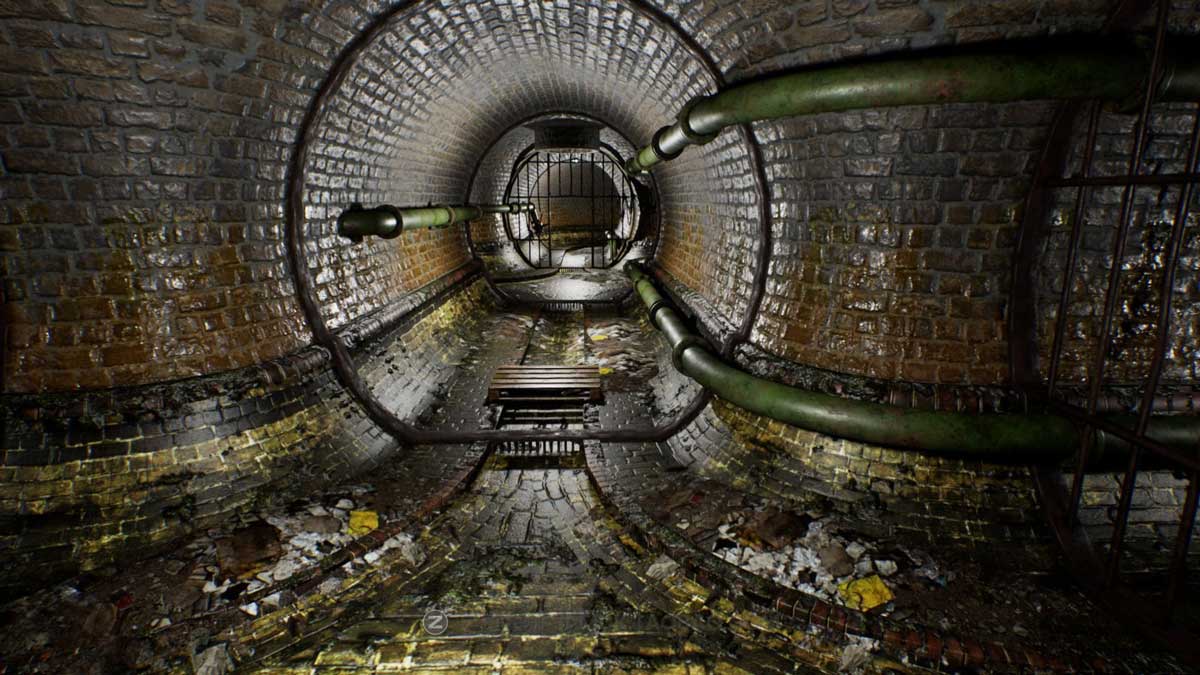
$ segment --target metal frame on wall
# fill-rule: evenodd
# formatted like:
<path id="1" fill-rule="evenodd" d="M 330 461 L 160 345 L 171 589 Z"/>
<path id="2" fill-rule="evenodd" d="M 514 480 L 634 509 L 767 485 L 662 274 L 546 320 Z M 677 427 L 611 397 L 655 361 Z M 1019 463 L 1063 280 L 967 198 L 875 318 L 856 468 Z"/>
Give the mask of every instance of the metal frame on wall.
<path id="1" fill-rule="evenodd" d="M 1095 434 L 1084 432 L 1073 466 L 1062 472 L 1042 466 L 1032 469 L 1048 520 L 1079 581 L 1117 614 L 1192 663 L 1200 663 L 1200 644 L 1195 633 L 1172 622 L 1187 572 L 1186 561 L 1192 537 L 1200 486 L 1200 453 L 1189 454 L 1155 442 L 1146 436 L 1147 423 L 1155 407 L 1170 335 L 1171 306 L 1186 222 L 1200 177 L 1200 105 L 1192 105 L 1192 124 L 1183 173 L 1143 174 L 1143 155 L 1149 143 L 1151 114 L 1161 76 L 1170 1 L 1159 0 L 1155 14 L 1153 53 L 1134 127 L 1132 147 L 1122 176 L 1095 176 L 1097 135 L 1103 110 L 1100 102 L 1065 102 L 1057 111 L 1026 205 L 1014 268 L 1010 315 L 1010 361 L 1013 381 L 1035 401 L 1076 422 L 1085 431 L 1099 429 L 1132 443 L 1133 449 L 1123 472 L 1106 553 L 1090 539 L 1079 519 L 1084 478 Z M 1178 202 L 1165 251 L 1152 353 L 1133 429 L 1103 422 L 1099 412 L 1117 309 L 1122 299 L 1121 283 L 1137 185 L 1178 190 Z M 1079 270 L 1088 200 L 1093 188 L 1122 187 L 1106 284 L 1099 333 L 1088 363 L 1086 405 L 1068 402 L 1061 391 L 1062 365 L 1072 298 L 1072 281 Z M 1121 565 L 1137 476 L 1147 464 L 1170 467 L 1187 476 L 1187 487 L 1168 568 L 1165 588 L 1156 592 L 1136 591 L 1122 579 Z M 1045 379 L 1038 358 L 1037 302 L 1037 261 L 1050 235 L 1050 211 L 1057 191 L 1073 190 L 1069 219 L 1070 229 Z M 1077 174 L 1063 177 L 1077 121 L 1086 121 L 1081 164 Z M 1109 19 L 1109 29 L 1129 24 L 1152 3 L 1125 1 Z"/>

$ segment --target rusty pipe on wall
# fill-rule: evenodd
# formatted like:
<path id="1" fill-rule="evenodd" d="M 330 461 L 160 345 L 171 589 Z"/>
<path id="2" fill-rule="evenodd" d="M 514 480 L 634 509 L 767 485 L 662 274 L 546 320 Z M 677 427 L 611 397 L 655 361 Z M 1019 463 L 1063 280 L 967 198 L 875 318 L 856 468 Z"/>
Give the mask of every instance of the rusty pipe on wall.
<path id="1" fill-rule="evenodd" d="M 1021 464 L 1058 462 L 1072 455 L 1079 446 L 1080 430 L 1071 420 L 1056 414 L 980 414 L 924 410 L 851 399 L 806 390 L 762 378 L 726 363 L 714 353 L 706 341 L 690 329 L 680 314 L 666 300 L 637 262 L 629 261 L 624 268 L 649 313 L 652 324 L 662 332 L 671 348 L 674 367 L 719 397 L 746 410 L 791 425 L 838 438 L 938 455 L 966 457 L 998 463 Z M 1193 450 L 1200 445 L 1200 417 L 1173 416 L 1153 418 L 1147 435 L 1156 442 L 1175 448 Z M 1095 468 L 1127 455 L 1132 444 L 1118 433 L 1097 429 Z M 1109 417 L 1114 425 L 1132 430 L 1136 420 L 1132 415 Z"/>
<path id="2" fill-rule="evenodd" d="M 510 213 L 524 213 L 534 211 L 534 205 L 527 203 L 517 203 L 494 205 L 433 206 L 410 208 L 400 208 L 388 205 L 383 205 L 368 209 L 356 203 L 338 217 L 338 234 L 358 243 L 366 236 L 376 236 L 386 239 L 398 237 L 403 231 L 421 228 L 439 228 L 470 221 L 487 214 Z"/>
<path id="3" fill-rule="evenodd" d="M 676 123 L 663 127 L 625 165 L 627 173 L 641 173 L 662 162 L 676 158 L 687 146 L 707 144 L 732 125 L 810 114 L 907 105 L 950 103 L 998 103 L 1028 100 L 1064 100 L 1097 98 L 1126 106 L 1144 92 L 1149 52 L 1131 43 L 1098 44 L 1092 43 L 1018 43 L 958 54 L 917 53 L 883 57 L 851 64 L 825 66 L 771 76 L 742 84 L 691 101 L 680 111 Z M 1187 42 L 1169 55 L 1156 89 L 1158 101 L 1200 101 L 1200 46 Z"/>

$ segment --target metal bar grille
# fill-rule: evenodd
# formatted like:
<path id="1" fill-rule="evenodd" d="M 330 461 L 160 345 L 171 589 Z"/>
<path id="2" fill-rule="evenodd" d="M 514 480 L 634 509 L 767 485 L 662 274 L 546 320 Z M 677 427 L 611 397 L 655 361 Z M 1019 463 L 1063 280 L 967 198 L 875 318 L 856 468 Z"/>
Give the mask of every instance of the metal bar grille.
<path id="1" fill-rule="evenodd" d="M 527 201 L 535 206 L 534 214 L 504 214 L 506 232 L 520 254 L 532 268 L 607 268 L 619 262 L 632 246 L 639 230 L 640 210 L 635 188 L 622 169 L 623 162 L 610 147 L 604 146 L 598 150 L 548 150 L 529 148 L 515 162 L 504 198 Z"/>
<path id="2" fill-rule="evenodd" d="M 1200 472 L 1200 453 L 1191 454 L 1157 443 L 1146 436 L 1147 424 L 1157 401 L 1171 333 L 1172 305 L 1187 223 L 1200 176 L 1200 106 L 1191 107 L 1191 127 L 1182 171 L 1157 173 L 1147 170 L 1144 155 L 1153 140 L 1151 128 L 1155 102 L 1153 98 L 1162 63 L 1170 2 L 1161 0 L 1157 4 L 1153 53 L 1145 93 L 1132 130 L 1132 141 L 1124 172 L 1116 176 L 1097 176 L 1097 135 L 1103 113 L 1098 102 L 1087 107 L 1086 140 L 1075 176 L 1042 175 L 1034 190 L 1073 190 L 1066 251 L 1042 393 L 1050 407 L 1082 424 L 1085 432 L 1065 490 L 1066 498 L 1044 495 L 1051 521 L 1073 560 L 1078 560 L 1079 547 L 1088 549 L 1088 555 L 1102 555 L 1095 566 L 1083 565 L 1075 571 L 1089 578 L 1085 585 L 1097 588 L 1122 589 L 1117 595 L 1133 603 L 1128 616 L 1161 615 L 1168 623 L 1184 586 L 1188 555 L 1197 509 Z M 1169 238 L 1160 255 L 1162 263 L 1151 354 L 1137 408 L 1137 423 L 1131 429 L 1107 423 L 1097 415 L 1113 359 L 1114 324 L 1120 307 L 1127 313 L 1129 291 L 1123 287 L 1128 243 L 1135 216 L 1135 199 L 1139 189 L 1157 189 L 1159 199 L 1177 194 Z M 1188 481 L 1168 566 L 1165 588 L 1147 595 L 1127 592 L 1122 582 L 1122 564 L 1135 488 L 1146 456 L 1185 472 Z M 1071 292 L 1087 245 L 1085 221 L 1106 217 L 1104 208 L 1093 208 L 1097 191 L 1120 187 L 1113 240 L 1107 254 L 1108 266 L 1100 324 L 1086 364 L 1087 401 L 1084 407 L 1067 402 L 1059 390 L 1066 371 L 1064 361 L 1065 345 L 1074 337 L 1071 312 L 1076 303 L 1087 303 L 1090 299 Z M 1095 429 L 1102 429 L 1131 443 L 1133 449 L 1122 472 L 1106 550 L 1092 547 L 1079 520 L 1086 469 L 1093 446 Z M 1191 646 L 1180 643 L 1178 631 L 1159 621 L 1147 628 L 1182 653 L 1194 653 Z M 1052 484 L 1044 479 L 1038 482 L 1045 491 Z"/>

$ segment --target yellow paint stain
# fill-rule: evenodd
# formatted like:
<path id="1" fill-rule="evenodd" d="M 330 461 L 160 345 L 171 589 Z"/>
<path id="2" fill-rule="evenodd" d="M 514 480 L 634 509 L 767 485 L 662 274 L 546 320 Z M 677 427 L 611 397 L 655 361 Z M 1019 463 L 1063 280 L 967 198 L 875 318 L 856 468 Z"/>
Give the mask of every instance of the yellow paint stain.
<path id="1" fill-rule="evenodd" d="M 590 339 L 597 342 L 607 340 L 608 336 L 604 334 L 595 334 L 590 336 Z"/>
<path id="2" fill-rule="evenodd" d="M 351 511 L 348 527 L 348 534 L 355 536 L 359 536 L 367 534 L 379 527 L 379 522 L 377 513 L 373 511 Z"/>
<path id="3" fill-rule="evenodd" d="M 612 374 L 614 372 L 613 368 L 607 367 L 599 367 L 599 374 L 603 376 Z"/>
<path id="4" fill-rule="evenodd" d="M 878 575 L 872 575 L 866 578 L 851 580 L 838 585 L 838 592 L 850 608 L 866 611 L 888 602 L 893 599 L 893 594 Z"/>

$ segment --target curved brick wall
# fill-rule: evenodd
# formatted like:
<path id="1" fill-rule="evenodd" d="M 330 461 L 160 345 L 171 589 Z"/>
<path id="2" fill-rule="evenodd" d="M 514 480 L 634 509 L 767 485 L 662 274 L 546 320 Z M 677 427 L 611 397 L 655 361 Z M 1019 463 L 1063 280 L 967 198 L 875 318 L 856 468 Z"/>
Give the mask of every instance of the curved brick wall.
<path id="1" fill-rule="evenodd" d="M 363 417 L 334 381 L 299 312 L 283 247 L 284 178 L 301 119 L 340 50 L 396 2 L 256 0 L 159 1 L 51 0 L 35 3 L 0 2 L 0 195 L 0 270 L 4 278 L 4 443 L 0 460 L 0 548 L 16 551 L 15 562 L 54 574 L 167 543 L 195 526 L 250 508 L 265 496 L 353 473 L 396 452 L 396 445 Z M 456 228 L 352 245 L 333 234 L 335 215 L 353 201 L 406 205 L 463 201 L 470 172 L 483 160 L 476 196 L 500 184 L 520 135 L 484 151 L 516 122 L 546 110 L 572 110 L 604 119 L 635 142 L 644 142 L 687 101 L 717 84 L 677 35 L 626 5 L 578 1 L 478 3 L 430 0 L 403 6 L 365 51 L 317 120 L 304 193 L 306 253 L 326 320 L 347 335 L 389 335 L 393 343 L 375 353 L 413 353 L 406 370 L 420 374 L 442 367 L 431 328 L 487 306 L 479 287 L 444 298 L 467 274 L 465 237 Z M 753 127 L 764 153 L 773 223 L 769 283 L 752 341 L 760 351 L 834 373 L 917 383 L 997 385 L 1007 381 L 1003 316 L 1017 215 L 1051 110 L 1045 103 L 999 106 L 930 106 L 807 117 Z M 662 4 L 731 82 L 778 69 L 936 45 L 1096 30 L 1111 3 L 1098 0 L 705 2 Z M 728 336 L 749 305 L 761 224 L 747 147 L 731 132 L 655 170 L 662 205 L 658 268 L 717 338 Z M 790 486 L 922 498 L 926 492 L 907 493 L 921 461 L 909 455 L 894 457 L 866 447 L 812 457 L 818 441 L 797 439 L 795 447 L 768 447 L 774 458 L 804 463 Z M 977 467 L 939 463 L 932 479 L 943 511 L 926 515 L 949 522 Z M 406 311 L 434 297 L 440 312 L 404 346 Z M 689 384 L 668 373 L 655 383 L 669 412 L 686 402 Z M 712 415 L 778 434 L 778 426 L 718 407 L 695 424 L 716 427 Z M 378 388 L 400 409 L 415 415 L 423 392 Z M 1023 509 L 1030 495 L 1017 475 L 1000 496 Z M 893 464 L 913 469 L 896 479 L 872 475 Z M 1193 14 L 1179 13 L 1176 30 L 1197 31 Z"/>
<path id="2" fill-rule="evenodd" d="M 482 156 L 476 169 L 476 178 L 467 201 L 481 204 L 502 203 L 513 165 L 520 153 L 534 142 L 534 132 L 524 124 L 506 131 Z M 529 269 L 508 239 L 500 216 L 490 216 L 471 222 L 471 237 L 478 250 L 487 249 L 488 254 L 485 260 L 491 270 L 502 273 L 513 270 Z M 604 126 L 600 131 L 600 141 L 615 150 L 623 158 L 629 158 L 635 150 L 619 133 L 610 127 Z M 529 123 L 535 123 L 549 119 L 561 119 L 572 117 L 566 114 L 535 118 Z M 526 176 L 522 172 L 517 181 L 525 181 Z M 528 193 L 531 187 L 524 184 L 523 189 Z M 615 181 L 619 177 L 609 176 Z"/>
<path id="3" fill-rule="evenodd" d="M 0 4 L 0 74 L 4 208 L 0 244 L 5 282 L 3 443 L 0 449 L 0 536 L 9 570 L 39 569 L 38 580 L 94 567 L 168 545 L 192 530 L 366 468 L 396 452 L 397 444 L 366 419 L 332 377 L 323 351 L 305 347 L 312 339 L 299 313 L 282 244 L 285 171 L 306 109 L 341 48 L 393 3 L 159 2 L 140 7 L 97 0 L 57 0 L 32 6 Z M 711 78 L 668 30 L 623 5 L 527 5 L 421 2 L 394 14 L 317 119 L 305 186 L 307 253 L 326 320 L 353 344 L 384 334 L 389 342 L 371 353 L 402 358 L 416 389 L 380 385 L 385 405 L 415 416 L 453 358 L 438 334 L 485 310 L 478 286 L 459 294 L 468 256 L 461 231 L 416 232 L 395 241 L 351 245 L 331 234 L 336 213 L 353 201 L 407 204 L 461 200 L 469 174 L 487 146 L 515 122 L 549 108 L 602 116 L 631 138 L 645 138 L 684 101 L 712 88 Z M 710 180 L 726 172 L 716 146 L 692 154 L 672 169 Z M 674 200 L 697 213 L 719 210 L 720 185 L 713 182 Z M 35 580 L 20 574 L 0 580 L 8 594 Z M 366 359 L 366 373 L 390 372 L 396 367 Z M 428 300 L 427 318 L 405 314 Z"/>

